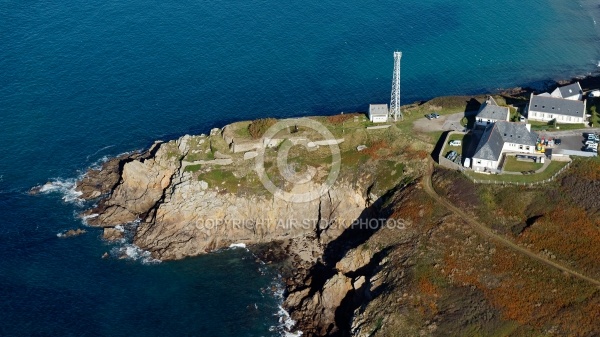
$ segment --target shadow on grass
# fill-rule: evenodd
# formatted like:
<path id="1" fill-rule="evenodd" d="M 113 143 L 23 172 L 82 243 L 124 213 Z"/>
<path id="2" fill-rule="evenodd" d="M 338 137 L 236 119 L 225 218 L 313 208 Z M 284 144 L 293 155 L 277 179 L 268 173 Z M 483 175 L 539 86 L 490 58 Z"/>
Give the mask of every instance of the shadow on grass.
<path id="1" fill-rule="evenodd" d="M 431 154 L 432 159 L 438 164 L 439 164 L 439 157 L 444 147 L 445 143 L 446 140 L 450 131 L 444 131 L 441 135 L 436 144 L 434 149 Z"/>
<path id="2" fill-rule="evenodd" d="M 477 111 L 480 109 L 481 105 L 481 103 L 477 100 L 475 98 L 471 98 L 470 100 L 466 102 L 466 105 L 464 111 L 467 112 L 472 112 Z M 469 114 L 467 115 L 471 115 L 473 114 Z"/>

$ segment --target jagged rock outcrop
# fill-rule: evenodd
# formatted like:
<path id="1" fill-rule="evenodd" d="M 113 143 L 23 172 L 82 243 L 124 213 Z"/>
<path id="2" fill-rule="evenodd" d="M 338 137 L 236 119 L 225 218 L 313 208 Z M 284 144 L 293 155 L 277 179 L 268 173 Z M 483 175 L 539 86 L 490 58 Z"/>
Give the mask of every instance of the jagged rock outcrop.
<path id="1" fill-rule="evenodd" d="M 107 240 L 108 241 L 117 241 L 123 239 L 125 235 L 124 231 L 116 228 L 106 227 L 103 230 L 103 239 Z"/>
<path id="2" fill-rule="evenodd" d="M 110 195 L 99 203 L 98 207 L 87 212 L 89 223 L 94 226 L 111 227 L 140 220 L 134 239 L 134 244 L 152 253 L 155 258 L 166 260 L 183 258 L 226 247 L 234 243 L 255 244 L 316 234 L 318 240 L 325 243 L 335 238 L 358 217 L 365 207 L 364 191 L 348 184 L 339 183 L 318 199 L 302 203 L 291 203 L 268 194 L 258 196 L 225 193 L 216 186 L 209 186 L 206 182 L 194 179 L 192 174 L 181 169 L 182 165 L 181 159 L 187 150 L 186 139 L 182 138 L 173 144 L 166 143 L 154 145 L 150 155 L 121 158 L 119 162 L 104 167 L 103 171 L 119 168 L 119 180 Z M 94 196 L 104 191 L 94 191 L 89 186 L 98 186 L 91 177 L 113 177 L 114 171 L 86 176 L 86 184 L 77 185 L 81 190 L 86 189 L 86 196 Z M 294 188 L 301 189 L 310 189 L 309 183 Z"/>
<path id="3" fill-rule="evenodd" d="M 182 161 L 189 150 L 189 135 L 176 141 L 156 144 L 147 152 L 125 156 L 109 162 L 98 172 L 89 173 L 77 186 L 85 198 L 90 199 L 105 196 L 95 208 L 86 212 L 89 224 L 106 228 L 104 232 L 107 239 L 114 240 L 122 238 L 123 233 L 113 227 L 129 223 L 136 223 L 133 243 L 161 260 L 172 260 L 202 254 L 238 243 L 254 245 L 272 242 L 282 242 L 282 249 L 288 256 L 288 266 L 285 273 L 286 293 L 285 306 L 306 336 L 345 335 L 349 334 L 352 314 L 361 302 L 368 299 L 380 284 L 372 277 L 385 256 L 380 250 L 374 250 L 361 246 L 376 229 L 361 230 L 352 226 L 355 221 L 381 215 L 383 202 L 368 196 L 372 181 L 357 179 L 350 182 L 340 179 L 324 194 L 316 199 L 304 202 L 288 202 L 268 193 L 246 194 L 229 192 L 213 181 L 209 183 L 189 170 L 190 162 Z M 314 189 L 311 181 L 296 184 L 291 191 L 301 192 Z M 231 160 L 247 161 L 242 155 Z M 315 175 L 324 174 L 316 169 Z"/>
<path id="4" fill-rule="evenodd" d="M 78 236 L 86 233 L 87 231 L 83 229 L 70 229 L 65 232 L 58 235 L 58 237 L 63 238 L 68 238 Z"/>

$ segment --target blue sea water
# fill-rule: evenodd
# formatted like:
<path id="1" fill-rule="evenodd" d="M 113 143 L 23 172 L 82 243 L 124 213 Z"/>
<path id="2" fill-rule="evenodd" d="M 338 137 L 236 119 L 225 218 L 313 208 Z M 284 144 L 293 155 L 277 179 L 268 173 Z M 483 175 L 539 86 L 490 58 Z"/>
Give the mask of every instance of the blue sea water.
<path id="1" fill-rule="evenodd" d="M 473 93 L 595 72 L 600 58 L 600 11 L 595 1 L 536 0 L 476 1 L 457 0 L 275 1 L 271 0 L 175 1 L 80 1 L 32 1 L 0 0 L 0 335 L 36 335 L 63 336 L 127 335 L 266 336 L 277 335 L 279 298 L 271 290 L 277 283 L 276 272 L 262 265 L 241 248 L 177 262 L 145 263 L 141 260 L 100 259 L 102 253 L 126 248 L 101 241 L 99 231 L 91 228 L 81 237 L 62 239 L 56 233 L 85 226 L 76 216 L 83 206 L 64 200 L 69 182 L 103 157 L 146 147 L 156 139 L 171 139 L 186 133 L 200 133 L 232 121 L 267 116 L 282 117 L 364 110 L 369 103 L 388 101 L 394 50 L 402 50 L 402 99 L 404 103 L 444 94 Z M 51 179 L 65 184 L 63 191 L 30 197 L 26 191 Z"/>

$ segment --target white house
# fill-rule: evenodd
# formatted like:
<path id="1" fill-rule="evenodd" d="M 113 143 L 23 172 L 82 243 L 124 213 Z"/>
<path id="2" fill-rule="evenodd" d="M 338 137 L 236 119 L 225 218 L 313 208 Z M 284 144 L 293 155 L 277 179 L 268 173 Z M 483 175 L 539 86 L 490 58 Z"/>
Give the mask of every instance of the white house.
<path id="1" fill-rule="evenodd" d="M 576 100 L 583 101 L 583 91 L 581 87 L 579 82 L 577 82 L 572 84 L 557 88 L 550 94 L 552 97 L 565 99 L 572 100 Z"/>
<path id="2" fill-rule="evenodd" d="M 585 116 L 586 110 L 586 102 L 583 98 L 583 92 L 578 82 L 573 84 L 557 88 L 551 93 L 544 93 L 537 95 L 531 94 L 530 100 L 527 110 L 528 119 L 533 120 L 547 122 L 556 119 L 557 123 L 574 124 L 583 124 L 586 120 Z"/>
<path id="3" fill-rule="evenodd" d="M 531 132 L 530 125 L 522 123 L 516 123 L 504 121 L 499 121 L 495 123 L 488 125 L 482 135 L 474 156 L 471 161 L 473 170 L 480 172 L 487 171 L 492 172 L 497 170 L 502 158 L 505 153 L 534 153 L 538 137 L 535 133 Z"/>
<path id="4" fill-rule="evenodd" d="M 388 106 L 387 104 L 370 104 L 369 107 L 368 116 L 370 121 L 376 123 L 380 123 L 387 122 L 389 113 Z"/>
<path id="5" fill-rule="evenodd" d="M 498 105 L 492 96 L 488 96 L 486 100 L 481 106 L 477 114 L 476 119 L 476 124 L 481 126 L 485 126 L 489 124 L 494 123 L 498 121 L 509 121 L 510 112 L 508 107 L 503 107 Z"/>

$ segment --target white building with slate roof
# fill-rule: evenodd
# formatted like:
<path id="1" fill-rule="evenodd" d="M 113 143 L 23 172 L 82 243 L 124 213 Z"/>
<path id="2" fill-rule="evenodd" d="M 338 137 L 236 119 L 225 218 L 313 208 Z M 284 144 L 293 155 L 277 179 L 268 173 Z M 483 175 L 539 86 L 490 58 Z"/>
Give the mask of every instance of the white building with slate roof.
<path id="1" fill-rule="evenodd" d="M 535 152 L 536 143 L 538 138 L 537 134 L 531 132 L 529 124 L 503 121 L 488 125 L 483 133 L 476 150 L 475 154 L 472 158 L 472 170 L 480 172 L 488 171 L 491 172 L 497 170 L 502 158 L 505 153 L 518 153 L 531 154 Z"/>
<path id="2" fill-rule="evenodd" d="M 494 123 L 498 121 L 509 121 L 510 112 L 508 107 L 503 107 L 498 105 L 492 96 L 488 96 L 486 100 L 481 106 L 477 114 L 476 119 L 476 124 L 478 125 L 485 126 L 489 124 Z"/>
<path id="3" fill-rule="evenodd" d="M 370 121 L 374 123 L 378 123 L 387 122 L 389 113 L 388 106 L 387 104 L 370 104 L 369 106 L 368 117 Z"/>
<path id="4" fill-rule="evenodd" d="M 557 88 L 551 93 L 543 93 L 535 96 L 532 92 L 527 111 L 529 120 L 548 122 L 554 119 L 559 123 L 572 124 L 581 124 L 585 123 L 586 102 L 583 98 L 583 92 L 578 82 L 573 84 Z"/>

